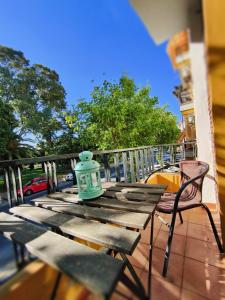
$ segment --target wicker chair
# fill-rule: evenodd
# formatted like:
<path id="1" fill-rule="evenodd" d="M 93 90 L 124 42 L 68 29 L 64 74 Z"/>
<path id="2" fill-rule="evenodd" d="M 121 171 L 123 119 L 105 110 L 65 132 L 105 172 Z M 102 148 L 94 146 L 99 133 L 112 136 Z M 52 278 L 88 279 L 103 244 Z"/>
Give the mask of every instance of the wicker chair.
<path id="1" fill-rule="evenodd" d="M 168 266 L 170 253 L 171 249 L 174 230 L 177 212 L 179 215 L 181 223 L 183 223 L 181 212 L 185 210 L 192 209 L 196 207 L 203 207 L 206 211 L 208 215 L 210 223 L 212 227 L 215 238 L 220 252 L 224 252 L 223 247 L 219 238 L 217 230 L 212 217 L 211 213 L 209 209 L 202 201 L 202 189 L 204 178 L 207 173 L 209 169 L 209 164 L 199 161 L 180 161 L 181 184 L 179 189 L 177 193 L 166 193 L 162 196 L 160 201 L 157 207 L 157 211 L 168 214 L 172 214 L 172 218 L 171 223 L 169 226 L 169 233 L 167 245 L 165 254 L 163 272 L 163 276 L 165 277 L 167 273 Z M 168 168 L 168 166 L 165 167 Z"/>

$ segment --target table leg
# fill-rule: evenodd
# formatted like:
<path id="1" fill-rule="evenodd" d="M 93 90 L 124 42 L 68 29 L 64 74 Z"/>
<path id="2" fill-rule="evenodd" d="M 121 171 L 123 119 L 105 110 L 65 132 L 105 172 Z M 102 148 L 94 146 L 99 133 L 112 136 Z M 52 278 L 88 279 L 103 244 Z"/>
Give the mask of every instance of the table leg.
<path id="1" fill-rule="evenodd" d="M 14 241 L 12 242 L 14 253 L 15 259 L 17 268 L 19 271 L 20 267 L 19 255 L 17 245 Z"/>
<path id="2" fill-rule="evenodd" d="M 149 299 L 151 299 L 151 283 L 152 279 L 151 281 L 152 273 L 151 275 L 152 271 L 152 258 L 153 252 L 154 230 L 154 216 L 155 212 L 153 210 L 151 217 L 151 224 L 150 237 L 150 241 L 149 258 L 149 262 L 148 279 L 148 286 L 147 284 L 148 289 L 147 294 Z"/>
<path id="3" fill-rule="evenodd" d="M 120 254 L 120 255 L 124 261 L 127 267 L 135 282 L 140 292 L 141 298 L 146 299 L 146 296 L 144 287 L 136 273 L 133 267 L 129 261 L 125 254 L 121 253 Z"/>
<path id="4" fill-rule="evenodd" d="M 56 280 L 54 284 L 53 289 L 50 296 L 50 300 L 55 300 L 57 292 L 59 286 L 60 280 L 62 277 L 62 273 L 60 272 L 59 271 L 56 277 Z"/>

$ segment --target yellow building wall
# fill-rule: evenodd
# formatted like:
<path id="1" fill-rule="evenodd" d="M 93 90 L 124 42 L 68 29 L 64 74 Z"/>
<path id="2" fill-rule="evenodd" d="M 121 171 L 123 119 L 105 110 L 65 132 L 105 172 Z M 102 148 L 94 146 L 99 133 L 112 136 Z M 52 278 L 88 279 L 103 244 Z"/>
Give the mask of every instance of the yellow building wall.
<path id="1" fill-rule="evenodd" d="M 204 24 L 205 40 L 207 55 L 208 77 L 208 83 L 211 107 L 212 109 L 212 121 L 214 132 L 213 136 L 214 138 L 215 151 L 216 167 L 216 173 L 217 177 L 216 180 L 218 191 L 218 195 L 220 206 L 221 224 L 223 243 L 225 247 L 225 0 L 203 0 L 203 6 Z"/>

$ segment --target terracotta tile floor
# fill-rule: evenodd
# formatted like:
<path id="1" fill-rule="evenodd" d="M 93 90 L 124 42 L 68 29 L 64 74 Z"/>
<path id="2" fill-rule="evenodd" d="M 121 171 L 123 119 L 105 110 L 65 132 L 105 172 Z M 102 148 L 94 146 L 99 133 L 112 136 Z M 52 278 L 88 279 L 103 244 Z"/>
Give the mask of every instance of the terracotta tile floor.
<path id="1" fill-rule="evenodd" d="M 201 208 L 196 208 L 182 213 L 184 221 L 182 225 L 177 217 L 176 225 L 169 265 L 168 273 L 166 279 L 161 276 L 164 255 L 168 234 L 168 228 L 155 217 L 152 281 L 152 299 L 165 300 L 173 300 L 177 299 L 188 300 L 199 300 L 208 299 L 212 300 L 225 299 L 225 255 L 220 255 L 205 211 Z M 142 236 L 141 241 L 131 257 L 129 258 L 142 282 L 147 288 L 147 278 L 149 242 L 149 235 L 150 229 L 149 226 L 145 230 L 141 232 Z M 117 290 L 125 294 L 131 299 L 137 299 L 121 284 L 117 286 Z M 213 211 L 213 218 L 220 233 L 219 222 L 219 216 L 217 212 Z M 116 300 L 125 299 L 115 292 L 112 299 Z M 162 217 L 170 221 L 168 215 L 161 214 Z"/>

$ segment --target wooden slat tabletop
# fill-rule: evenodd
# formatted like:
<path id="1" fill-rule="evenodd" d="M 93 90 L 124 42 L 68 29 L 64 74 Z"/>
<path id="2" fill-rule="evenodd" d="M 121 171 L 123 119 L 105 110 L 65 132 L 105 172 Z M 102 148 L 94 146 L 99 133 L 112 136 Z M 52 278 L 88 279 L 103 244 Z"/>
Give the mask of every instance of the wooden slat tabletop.
<path id="1" fill-rule="evenodd" d="M 154 201 L 158 202 L 160 198 L 161 195 L 159 194 L 152 194 L 144 193 L 132 192 L 134 193 L 124 192 L 122 189 L 120 192 L 122 192 L 127 199 L 131 201 L 136 201 L 140 202 L 141 201 L 145 201 L 154 202 Z M 110 190 L 105 190 L 103 194 L 104 198 L 105 197 L 115 198 L 118 191 Z M 73 194 L 77 195 L 78 193 L 78 192 L 77 188 L 71 187 L 72 188 L 67 188 L 62 191 L 64 193 Z M 74 202 L 76 198 L 78 202 L 79 200 L 79 199 L 75 197 L 67 197 L 67 199 L 71 199 Z M 62 198 L 59 194 L 58 196 L 61 200 Z"/>
<path id="2" fill-rule="evenodd" d="M 156 202 L 157 204 L 161 196 L 159 195 L 144 194 L 138 193 L 126 193 L 122 191 L 121 192 L 113 191 L 107 191 L 109 190 L 105 191 L 103 195 L 104 197 L 115 198 L 119 195 L 122 194 L 124 198 L 125 198 L 130 201 L 141 202 L 149 202 L 153 203 Z"/>
<path id="3" fill-rule="evenodd" d="M 141 194 L 148 194 L 151 196 L 160 195 L 164 193 L 165 189 L 166 186 L 157 184 L 155 185 L 151 184 L 142 184 L 138 183 L 134 184 L 124 183 L 116 183 L 118 184 L 114 184 L 106 189 L 103 190 L 108 191 L 109 191 L 129 193 L 136 193 L 140 195 L 141 197 Z M 68 193 L 74 194 L 78 194 L 78 191 L 77 187 L 73 186 L 73 187 L 66 188 L 62 190 L 63 192 Z"/>
<path id="4" fill-rule="evenodd" d="M 102 196 L 95 200 L 85 201 L 80 200 L 78 195 L 76 194 L 71 194 L 60 192 L 49 194 L 48 197 L 55 200 L 61 200 L 66 202 L 70 202 L 75 204 L 78 203 L 82 205 L 93 206 L 100 206 L 109 208 L 120 209 L 127 211 L 129 211 L 141 213 L 146 213 L 150 214 L 155 208 L 156 204 L 159 199 L 158 195 L 156 195 L 156 198 L 150 198 L 148 203 L 141 203 L 143 202 L 135 203 L 130 201 L 126 201 L 115 199 L 107 198 Z M 118 197 L 119 199 L 119 194 Z"/>
<path id="5" fill-rule="evenodd" d="M 10 239 L 23 245 L 25 245 L 29 252 L 53 267 L 67 275 L 71 278 L 85 285 L 88 289 L 96 294 L 109 296 L 113 290 L 124 267 L 124 263 L 121 261 L 66 238 L 60 235 L 44 229 L 36 225 L 27 222 L 11 215 L 4 213 L 0 213 L 0 232 Z"/>
<path id="6" fill-rule="evenodd" d="M 112 186 L 107 189 L 107 191 L 115 191 L 127 193 L 134 193 L 149 194 L 154 195 L 154 194 L 158 195 L 162 195 L 164 193 L 165 189 L 163 188 L 152 188 L 154 187 L 148 188 L 145 187 L 145 188 L 138 186 L 139 187 L 123 186 Z"/>
<path id="7" fill-rule="evenodd" d="M 119 182 L 115 184 L 115 186 L 124 187 L 135 187 L 146 188 L 150 188 L 157 189 L 155 188 L 164 189 L 166 188 L 166 185 L 162 184 L 151 184 L 135 183 L 125 183 Z"/>
<path id="8" fill-rule="evenodd" d="M 146 203 L 138 202 L 140 203 L 123 201 L 112 199 L 104 197 L 101 197 L 96 200 L 91 201 L 87 201 L 79 202 L 83 205 L 94 206 L 99 206 L 109 208 L 117 209 L 125 211 L 135 212 L 142 213 L 151 214 L 154 210 L 156 206 L 156 203 Z"/>
<path id="9" fill-rule="evenodd" d="M 89 219 L 115 224 L 126 227 L 137 229 L 144 229 L 149 221 L 150 215 L 148 214 L 119 210 L 95 207 L 91 207 L 89 206 L 70 203 L 65 202 L 58 200 L 51 199 L 47 197 L 42 197 L 31 201 L 37 206 L 50 209 L 54 211 L 68 214 Z"/>
<path id="10" fill-rule="evenodd" d="M 140 239 L 140 233 L 122 228 L 96 222 L 66 214 L 60 213 L 37 207 L 25 204 L 10 209 L 10 212 L 16 215 L 27 219 L 33 221 L 47 225 L 53 227 L 59 228 L 63 232 L 82 239 L 102 245 L 114 250 L 131 255 L 138 242 Z"/>
<path id="11" fill-rule="evenodd" d="M 81 202 L 80 198 L 79 198 L 78 194 L 73 194 L 62 192 L 54 192 L 56 193 L 49 194 L 48 197 L 49 198 L 57 200 L 62 200 L 66 202 L 76 203 Z"/>
<path id="12" fill-rule="evenodd" d="M 67 187 L 69 188 L 65 188 L 64 187 L 63 192 L 67 193 L 76 194 L 78 193 L 78 188 L 76 187 Z"/>

